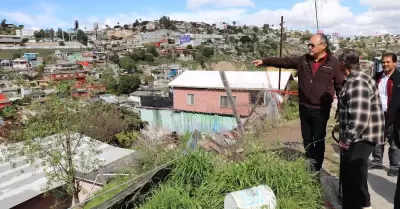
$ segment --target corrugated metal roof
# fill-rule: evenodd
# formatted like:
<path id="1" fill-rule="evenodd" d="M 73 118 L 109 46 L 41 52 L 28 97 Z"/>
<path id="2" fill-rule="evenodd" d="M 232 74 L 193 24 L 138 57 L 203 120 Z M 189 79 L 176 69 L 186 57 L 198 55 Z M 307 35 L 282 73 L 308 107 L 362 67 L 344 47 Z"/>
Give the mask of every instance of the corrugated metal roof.
<path id="1" fill-rule="evenodd" d="M 12 168 L 12 164 L 4 162 L 0 163 L 0 196 L 1 208 L 10 208 L 20 204 L 38 195 L 42 194 L 42 189 L 46 187 L 47 181 L 46 175 L 42 166 L 33 166 L 25 161 L 25 157 L 19 157 L 14 160 L 16 167 Z M 88 142 L 96 143 L 101 153 L 97 155 L 97 159 L 102 159 L 105 166 L 129 156 L 135 152 L 134 150 L 125 149 L 112 146 L 86 136 L 82 138 L 82 146 L 77 147 L 78 153 L 86 153 L 91 146 L 87 146 Z M 51 189 L 56 188 L 63 184 L 60 182 L 52 182 Z M 51 142 L 51 137 L 57 136 L 55 135 L 41 139 L 44 141 Z M 78 172 L 83 173 L 88 173 L 93 171 L 85 171 L 81 168 L 78 168 Z M 8 148 L 3 145 L 0 145 L 0 151 Z M 76 165 L 79 165 L 79 158 L 74 159 Z M 77 137 L 80 135 L 71 135 Z"/>
<path id="2" fill-rule="evenodd" d="M 262 71 L 225 71 L 225 73 L 231 89 L 246 89 L 250 90 L 255 89 L 278 89 L 279 76 L 279 72 L 275 71 L 268 72 Z M 184 72 L 171 82 L 168 85 L 172 87 L 200 88 L 223 89 L 224 87 L 218 71 L 194 71 L 190 70 Z M 285 87 L 289 80 L 291 76 L 291 72 L 285 71 L 281 71 L 281 89 Z"/>

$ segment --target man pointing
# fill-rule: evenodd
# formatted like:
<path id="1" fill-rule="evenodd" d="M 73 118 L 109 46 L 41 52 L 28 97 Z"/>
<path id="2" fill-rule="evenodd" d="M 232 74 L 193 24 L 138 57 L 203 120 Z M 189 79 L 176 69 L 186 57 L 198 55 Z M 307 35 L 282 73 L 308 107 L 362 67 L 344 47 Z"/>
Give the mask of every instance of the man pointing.
<path id="1" fill-rule="evenodd" d="M 296 69 L 298 72 L 298 81 L 299 109 L 303 142 L 307 158 L 313 162 L 313 170 L 320 171 L 324 159 L 326 130 L 327 122 L 330 116 L 330 111 L 335 93 L 338 94 L 343 86 L 344 75 L 341 71 L 341 63 L 329 50 L 329 42 L 327 38 L 324 34 L 314 34 L 311 38 L 308 44 L 309 53 L 298 57 L 290 58 L 268 58 L 252 61 L 257 66 L 270 66 L 279 68 Z"/>

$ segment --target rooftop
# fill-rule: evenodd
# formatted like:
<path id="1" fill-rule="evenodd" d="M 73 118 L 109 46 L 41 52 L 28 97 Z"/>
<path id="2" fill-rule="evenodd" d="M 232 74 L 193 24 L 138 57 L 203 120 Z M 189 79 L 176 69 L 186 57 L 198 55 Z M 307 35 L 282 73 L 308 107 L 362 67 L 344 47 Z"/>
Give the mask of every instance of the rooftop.
<path id="1" fill-rule="evenodd" d="M 38 168 L 27 163 L 26 162 L 24 157 L 19 156 L 15 160 L 16 163 L 14 169 L 10 163 L 0 163 L 0 200 L 2 208 L 11 208 L 24 202 L 34 197 L 43 193 L 42 189 L 47 185 L 47 180 L 44 168 L 40 166 L 40 162 L 38 162 Z M 86 145 L 89 143 L 96 143 L 101 153 L 97 155 L 97 158 L 103 160 L 104 165 L 109 165 L 127 157 L 135 152 L 134 150 L 125 149 L 112 146 L 88 137 L 84 136 L 82 140 L 83 141 L 82 145 L 77 148 L 77 153 L 86 153 L 90 147 Z M 52 189 L 57 188 L 63 184 L 60 182 L 53 182 L 51 186 Z M 8 148 L 3 145 L 0 145 L 0 152 Z M 78 166 L 78 171 L 82 173 L 88 173 L 83 170 Z M 75 165 L 80 165 L 77 161 L 81 158 L 75 158 Z M 51 141 L 51 138 L 56 135 L 51 136 L 43 138 Z M 73 134 L 72 137 L 78 137 L 78 134 Z M 18 146 L 23 144 L 17 144 Z"/>
<path id="2" fill-rule="evenodd" d="M 267 72 L 263 71 L 225 71 L 225 73 L 231 89 L 244 89 L 249 90 L 272 89 L 278 89 L 279 75 L 278 71 Z M 195 71 L 189 70 L 184 72 L 171 82 L 167 86 L 173 87 L 196 88 L 219 89 L 225 89 L 220 76 L 219 71 Z M 281 88 L 284 88 L 292 75 L 290 71 L 281 71 Z"/>

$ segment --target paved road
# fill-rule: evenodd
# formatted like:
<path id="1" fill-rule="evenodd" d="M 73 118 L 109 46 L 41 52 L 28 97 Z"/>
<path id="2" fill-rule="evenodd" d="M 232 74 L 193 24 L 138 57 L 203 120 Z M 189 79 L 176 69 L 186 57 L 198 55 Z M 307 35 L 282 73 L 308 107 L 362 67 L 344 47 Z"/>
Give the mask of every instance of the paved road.
<path id="1" fill-rule="evenodd" d="M 370 170 L 368 178 L 369 180 L 369 190 L 371 197 L 372 206 L 376 209 L 393 209 L 393 202 L 396 185 L 397 177 L 387 177 L 387 171 L 389 166 L 388 153 L 388 146 L 385 146 L 384 161 L 383 159 L 384 166 L 384 170 Z M 372 157 L 369 158 L 372 159 Z"/>

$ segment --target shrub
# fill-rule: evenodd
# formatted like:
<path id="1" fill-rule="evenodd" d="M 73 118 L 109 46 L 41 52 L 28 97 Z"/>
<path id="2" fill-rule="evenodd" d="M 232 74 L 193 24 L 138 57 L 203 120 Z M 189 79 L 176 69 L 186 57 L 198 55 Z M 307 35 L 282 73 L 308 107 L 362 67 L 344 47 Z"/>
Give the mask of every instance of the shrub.
<path id="1" fill-rule="evenodd" d="M 283 119 L 288 120 L 293 120 L 299 117 L 299 106 L 297 101 L 294 101 L 289 99 L 289 100 L 283 102 L 280 111 Z"/>

